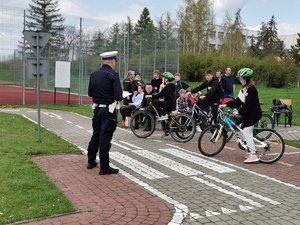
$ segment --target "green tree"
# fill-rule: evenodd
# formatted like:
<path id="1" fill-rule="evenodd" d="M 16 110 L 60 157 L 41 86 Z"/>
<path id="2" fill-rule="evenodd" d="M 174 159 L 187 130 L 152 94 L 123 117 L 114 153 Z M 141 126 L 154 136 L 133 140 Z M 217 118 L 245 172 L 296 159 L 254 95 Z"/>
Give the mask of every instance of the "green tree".
<path id="1" fill-rule="evenodd" d="M 241 9 L 238 9 L 236 13 L 235 14 L 235 19 L 233 23 L 231 23 L 231 17 L 228 13 L 224 24 L 226 31 L 226 35 L 224 39 L 224 43 L 220 48 L 220 53 L 224 55 L 229 55 L 232 57 L 240 56 L 244 55 L 246 48 L 246 44 L 245 35 L 243 35 L 243 30 L 245 26 L 242 21 L 242 19 L 240 15 Z"/>
<path id="2" fill-rule="evenodd" d="M 149 10 L 145 7 L 142 12 L 140 16 L 140 18 L 134 28 L 135 32 L 134 38 L 134 42 L 136 46 L 140 46 L 141 49 L 135 49 L 135 53 L 139 53 L 142 48 L 142 53 L 145 54 L 149 54 L 152 50 L 153 52 L 153 36 L 155 28 L 152 19 L 151 19 Z"/>
<path id="3" fill-rule="evenodd" d="M 214 18 L 212 10 L 212 2 L 209 0 L 183 0 L 183 5 L 181 5 L 178 11 L 178 16 L 180 27 L 181 45 L 184 52 L 191 52 L 199 54 L 208 52 L 210 48 L 210 35 L 214 30 Z"/>
<path id="4" fill-rule="evenodd" d="M 290 53 L 291 56 L 294 60 L 297 66 L 300 66 L 300 33 L 297 33 L 298 37 L 296 40 L 297 42 L 295 46 L 292 45 L 289 53 Z"/>
<path id="5" fill-rule="evenodd" d="M 59 13 L 60 9 L 58 7 L 58 1 L 52 0 L 32 0 L 32 3 L 30 4 L 28 9 L 29 15 L 26 15 L 26 19 L 25 23 L 26 29 L 33 30 L 38 30 L 44 32 L 49 32 L 52 36 L 49 42 L 51 46 L 52 52 L 53 54 L 53 49 L 57 54 L 60 47 L 64 42 L 64 37 L 63 33 L 64 29 L 64 25 L 63 25 L 65 18 Z"/>
<path id="6" fill-rule="evenodd" d="M 276 23 L 274 15 L 267 24 L 263 23 L 260 29 L 255 46 L 255 51 L 260 54 L 258 56 L 261 58 L 269 56 L 280 56 L 280 57 L 284 55 L 284 46 L 283 41 L 281 41 L 278 37 Z"/>
<path id="7" fill-rule="evenodd" d="M 154 25 L 152 20 L 150 16 L 150 13 L 147 7 L 146 6 L 143 10 L 141 16 L 140 14 L 140 19 L 138 20 L 136 25 L 135 28 L 135 32 L 137 35 L 146 34 L 153 34 L 154 29 Z"/>

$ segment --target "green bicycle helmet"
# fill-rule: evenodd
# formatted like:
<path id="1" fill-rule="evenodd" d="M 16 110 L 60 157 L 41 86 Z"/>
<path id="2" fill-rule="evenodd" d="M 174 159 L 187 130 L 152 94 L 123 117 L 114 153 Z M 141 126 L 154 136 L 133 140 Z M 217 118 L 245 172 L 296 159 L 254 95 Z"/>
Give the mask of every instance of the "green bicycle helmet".
<path id="1" fill-rule="evenodd" d="M 174 80 L 175 78 L 173 74 L 169 72 L 165 72 L 161 75 L 166 78 L 170 81 L 170 82 Z"/>
<path id="2" fill-rule="evenodd" d="M 239 70 L 238 73 L 237 77 L 250 77 L 252 75 L 253 71 L 252 69 L 248 68 L 243 68 Z"/>

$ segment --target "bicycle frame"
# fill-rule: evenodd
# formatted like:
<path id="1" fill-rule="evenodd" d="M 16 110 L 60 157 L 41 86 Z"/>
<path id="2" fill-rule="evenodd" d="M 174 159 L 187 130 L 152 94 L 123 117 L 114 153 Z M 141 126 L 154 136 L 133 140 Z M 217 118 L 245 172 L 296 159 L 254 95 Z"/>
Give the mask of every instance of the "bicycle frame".
<path id="1" fill-rule="evenodd" d="M 222 111 L 221 110 L 222 114 L 221 118 L 224 123 L 229 127 L 236 138 L 236 139 L 244 149 L 247 149 L 247 144 L 245 144 L 238 132 L 237 133 L 236 129 L 240 131 L 241 132 L 243 131 L 240 127 L 236 125 L 234 121 L 233 121 Z M 267 143 L 263 143 L 265 142 L 259 140 L 255 137 L 253 137 L 254 140 L 260 144 L 260 145 L 255 144 L 257 145 L 255 146 L 263 147 L 263 148 L 267 146 Z M 220 124 L 221 128 L 219 131 L 218 137 L 217 137 L 218 139 L 221 134 L 221 132 L 224 126 L 225 125 Z"/>
<path id="2" fill-rule="evenodd" d="M 195 102 L 192 108 L 191 112 L 191 116 L 194 117 L 195 114 L 202 122 L 206 123 L 210 123 L 210 122 L 212 118 L 203 110 L 195 103 L 197 102 Z M 209 113 L 211 113 L 210 111 Z M 203 119 L 204 118 L 206 119 Z"/>

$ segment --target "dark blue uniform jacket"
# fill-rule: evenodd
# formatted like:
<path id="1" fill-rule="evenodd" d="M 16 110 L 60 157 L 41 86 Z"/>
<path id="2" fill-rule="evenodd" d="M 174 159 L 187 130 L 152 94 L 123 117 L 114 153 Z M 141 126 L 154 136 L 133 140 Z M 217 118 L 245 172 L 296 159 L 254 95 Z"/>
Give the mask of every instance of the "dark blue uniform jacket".
<path id="1" fill-rule="evenodd" d="M 88 95 L 93 98 L 93 103 L 100 104 L 105 104 L 109 105 L 110 104 L 115 100 L 120 101 L 123 99 L 122 96 L 122 89 L 120 81 L 119 74 L 113 70 L 112 69 L 109 65 L 103 64 L 102 67 L 97 70 L 91 74 L 90 79 L 88 90 Z"/>

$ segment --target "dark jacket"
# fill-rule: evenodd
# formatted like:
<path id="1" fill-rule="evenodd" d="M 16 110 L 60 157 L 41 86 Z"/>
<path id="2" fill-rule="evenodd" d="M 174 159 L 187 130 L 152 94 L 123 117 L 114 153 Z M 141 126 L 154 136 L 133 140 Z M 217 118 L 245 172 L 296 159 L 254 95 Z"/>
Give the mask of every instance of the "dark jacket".
<path id="1" fill-rule="evenodd" d="M 259 101 L 258 93 L 256 88 L 254 87 L 256 86 L 250 86 L 245 94 L 245 104 L 239 97 L 227 103 L 227 106 L 233 108 L 238 108 L 239 115 L 240 114 L 243 118 L 243 122 L 245 127 L 252 126 L 259 121 L 262 116 L 262 113 Z M 242 90 L 241 91 L 244 93 Z"/>
<path id="2" fill-rule="evenodd" d="M 122 99 L 122 89 L 119 77 L 119 74 L 113 70 L 112 69 L 109 65 L 103 64 L 102 67 L 97 70 L 90 75 L 90 78 L 88 90 L 88 95 L 93 98 L 93 103 L 102 104 L 111 104 L 114 100 L 121 101 Z"/>
<path id="3" fill-rule="evenodd" d="M 153 88 L 153 92 L 156 93 L 158 93 L 160 88 L 160 84 L 162 83 L 162 79 L 160 78 L 158 79 L 153 79 L 151 80 L 151 84 Z"/>
<path id="4" fill-rule="evenodd" d="M 185 90 L 189 88 L 189 85 L 184 82 L 181 80 L 177 81 L 179 82 L 175 82 L 175 91 L 176 99 L 178 98 L 180 94 L 177 92 L 181 89 L 185 89 Z"/>
<path id="5" fill-rule="evenodd" d="M 127 78 L 123 80 L 123 90 L 126 91 L 131 92 L 129 93 L 134 93 L 135 89 L 134 91 L 135 85 L 134 87 L 134 82 L 130 80 Z"/>
<path id="6" fill-rule="evenodd" d="M 148 102 L 148 98 L 147 100 L 146 95 L 152 95 L 153 94 L 153 90 L 151 93 L 147 93 L 145 90 L 144 95 L 140 108 L 144 108 L 148 106 L 149 105 Z"/>
<path id="7" fill-rule="evenodd" d="M 219 82 L 217 78 L 213 78 L 210 82 L 206 81 L 199 86 L 191 90 L 191 93 L 196 93 L 206 88 L 207 90 L 207 91 L 204 95 L 206 96 L 205 100 L 211 103 L 218 103 L 222 97 L 222 93 L 219 86 Z"/>
<path id="8" fill-rule="evenodd" d="M 152 95 L 153 99 L 164 98 L 164 102 L 167 107 L 164 107 L 169 109 L 171 110 L 174 110 L 176 107 L 175 89 L 175 84 L 173 83 L 168 83 L 159 93 L 155 94 L 155 93 Z"/>

